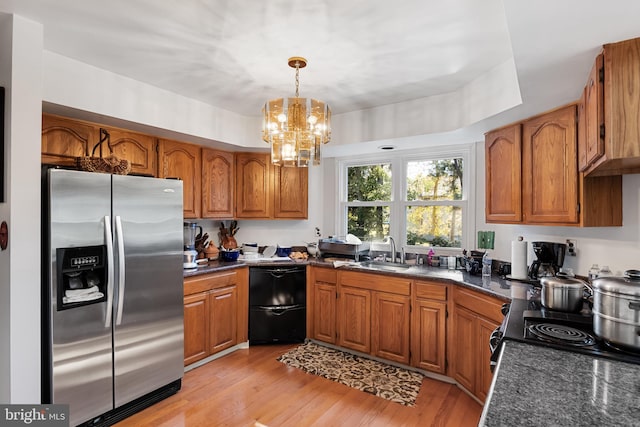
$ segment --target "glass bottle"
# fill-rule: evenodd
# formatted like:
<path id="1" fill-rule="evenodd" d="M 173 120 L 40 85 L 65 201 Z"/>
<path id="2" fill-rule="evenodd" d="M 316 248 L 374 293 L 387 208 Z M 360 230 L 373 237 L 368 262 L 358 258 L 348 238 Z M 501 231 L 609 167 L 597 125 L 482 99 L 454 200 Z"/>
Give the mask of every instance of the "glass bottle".
<path id="1" fill-rule="evenodd" d="M 588 276 L 589 280 L 593 280 L 597 278 L 598 278 L 600 271 L 598 264 L 593 264 L 588 273 Z"/>
<path id="2" fill-rule="evenodd" d="M 599 277 L 609 277 L 613 275 L 611 270 L 610 270 L 608 266 L 604 265 L 603 266 L 599 271 L 598 276 Z"/>

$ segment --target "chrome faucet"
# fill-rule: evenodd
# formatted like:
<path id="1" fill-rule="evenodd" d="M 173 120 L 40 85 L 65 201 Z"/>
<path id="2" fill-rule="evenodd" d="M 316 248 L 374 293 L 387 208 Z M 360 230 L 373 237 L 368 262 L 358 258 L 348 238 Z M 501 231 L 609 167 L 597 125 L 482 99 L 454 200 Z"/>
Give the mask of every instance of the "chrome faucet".
<path id="1" fill-rule="evenodd" d="M 390 236 L 387 236 L 388 241 L 390 245 L 390 248 L 391 262 L 394 263 L 396 262 L 396 247 L 394 239 Z"/>

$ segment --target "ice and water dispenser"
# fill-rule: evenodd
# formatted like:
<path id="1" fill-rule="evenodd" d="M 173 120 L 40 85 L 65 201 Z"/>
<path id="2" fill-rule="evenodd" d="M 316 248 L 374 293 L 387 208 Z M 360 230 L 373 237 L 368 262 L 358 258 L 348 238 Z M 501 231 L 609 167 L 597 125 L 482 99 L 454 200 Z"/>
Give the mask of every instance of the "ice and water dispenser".
<path id="1" fill-rule="evenodd" d="M 60 248 L 56 248 L 57 270 L 57 310 L 62 310 L 105 301 L 107 294 L 107 276 L 106 245 Z"/>

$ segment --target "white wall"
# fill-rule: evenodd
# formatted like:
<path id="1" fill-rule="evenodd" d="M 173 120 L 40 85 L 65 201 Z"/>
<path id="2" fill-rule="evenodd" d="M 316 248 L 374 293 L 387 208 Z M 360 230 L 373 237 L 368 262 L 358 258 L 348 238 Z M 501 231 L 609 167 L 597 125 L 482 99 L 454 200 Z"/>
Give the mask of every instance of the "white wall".
<path id="1" fill-rule="evenodd" d="M 43 101 L 92 113 L 110 118 L 114 118 L 193 137 L 233 144 L 243 147 L 254 147 L 265 148 L 265 144 L 261 139 L 261 122 L 259 118 L 241 116 L 235 113 L 200 102 L 72 59 L 46 50 L 43 54 L 44 68 L 44 88 Z M 171 136 L 160 132 L 162 136 Z"/>
<path id="2" fill-rule="evenodd" d="M 640 174 L 623 176 L 623 227 L 594 227 L 588 228 L 516 225 L 486 224 L 484 210 L 485 202 L 484 143 L 480 142 L 477 152 L 477 196 L 476 216 L 478 230 L 495 230 L 495 249 L 492 253 L 495 259 L 510 261 L 511 241 L 522 235 L 526 241 L 549 241 L 563 243 L 569 238 L 577 241 L 577 257 L 565 257 L 564 267 L 572 267 L 575 273 L 586 276 L 591 264 L 608 265 L 613 272 L 620 275 L 626 269 L 640 269 Z M 529 264 L 536 258 L 529 244 L 528 258 Z"/>
<path id="3" fill-rule="evenodd" d="M 41 25 L 17 16 L 0 14 L 0 83 L 5 89 L 5 178 L 6 203 L 0 203 L 0 220 L 7 220 L 9 231 L 9 246 L 7 250 L 0 252 L 0 347 L 0 403 L 40 403 L 40 144 L 40 135 L 42 88 L 42 66 L 43 30 Z"/>

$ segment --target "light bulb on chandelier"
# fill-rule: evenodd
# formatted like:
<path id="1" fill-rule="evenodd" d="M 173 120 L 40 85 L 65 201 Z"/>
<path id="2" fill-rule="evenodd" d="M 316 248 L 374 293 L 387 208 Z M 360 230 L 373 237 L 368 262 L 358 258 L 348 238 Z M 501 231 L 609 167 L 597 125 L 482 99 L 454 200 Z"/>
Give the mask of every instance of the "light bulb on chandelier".
<path id="1" fill-rule="evenodd" d="M 320 146 L 331 141 L 331 112 L 329 106 L 323 102 L 315 99 L 299 98 L 299 70 L 307 65 L 306 59 L 299 57 L 293 57 L 288 59 L 288 65 L 296 70 L 296 90 L 294 98 L 280 98 L 267 101 L 263 109 L 263 129 L 262 136 L 263 140 L 271 145 L 271 157 L 273 165 L 306 167 L 310 164 L 319 165 L 321 156 Z"/>

